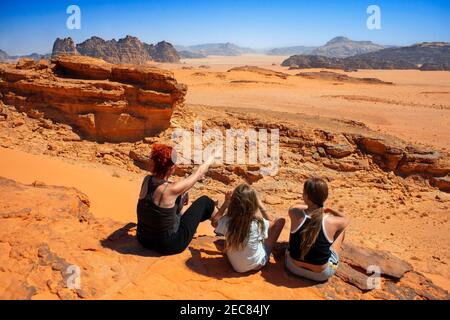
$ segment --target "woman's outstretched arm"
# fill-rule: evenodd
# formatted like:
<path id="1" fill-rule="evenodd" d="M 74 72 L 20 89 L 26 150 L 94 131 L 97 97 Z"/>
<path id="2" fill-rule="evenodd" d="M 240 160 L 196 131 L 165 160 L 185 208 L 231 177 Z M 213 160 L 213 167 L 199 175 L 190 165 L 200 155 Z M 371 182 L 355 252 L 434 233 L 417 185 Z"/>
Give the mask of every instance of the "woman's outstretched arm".
<path id="1" fill-rule="evenodd" d="M 189 190 L 194 186 L 196 182 L 203 178 L 203 177 L 207 172 L 215 159 L 215 153 L 213 153 L 207 160 L 206 162 L 199 166 L 195 172 L 188 177 L 172 184 L 168 190 L 171 193 L 175 196 L 181 195 L 185 193 Z"/>
<path id="2" fill-rule="evenodd" d="M 224 202 L 217 212 L 216 214 L 211 217 L 211 224 L 215 229 L 218 225 L 218 222 L 222 217 L 225 213 L 225 212 L 229 205 L 231 200 L 231 197 L 233 193 L 233 191 L 227 191 L 225 194 L 225 198 Z"/>
<path id="3" fill-rule="evenodd" d="M 268 214 L 266 209 L 259 195 L 257 197 L 258 204 L 258 208 L 262 215 L 264 219 L 271 221 L 274 219 Z"/>

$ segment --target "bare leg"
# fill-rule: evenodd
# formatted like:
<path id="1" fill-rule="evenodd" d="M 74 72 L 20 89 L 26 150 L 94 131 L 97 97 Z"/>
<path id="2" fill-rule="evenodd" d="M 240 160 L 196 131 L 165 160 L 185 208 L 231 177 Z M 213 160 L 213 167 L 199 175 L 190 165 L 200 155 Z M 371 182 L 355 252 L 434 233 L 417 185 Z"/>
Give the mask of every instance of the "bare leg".
<path id="1" fill-rule="evenodd" d="M 267 249 L 269 254 L 270 254 L 282 231 L 286 221 L 284 218 L 280 218 L 275 220 L 275 221 L 271 223 L 268 232 L 268 237 L 265 241 L 264 243 Z"/>
<path id="2" fill-rule="evenodd" d="M 342 244 L 345 238 L 345 230 L 340 233 L 340 234 L 336 239 L 331 247 L 336 253 L 340 254 Z"/>

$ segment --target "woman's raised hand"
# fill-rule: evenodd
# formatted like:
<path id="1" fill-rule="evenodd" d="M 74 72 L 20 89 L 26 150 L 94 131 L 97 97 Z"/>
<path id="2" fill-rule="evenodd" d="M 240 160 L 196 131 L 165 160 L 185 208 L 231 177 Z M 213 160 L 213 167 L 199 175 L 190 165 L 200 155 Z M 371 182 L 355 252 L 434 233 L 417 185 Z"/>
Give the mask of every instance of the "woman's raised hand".
<path id="1" fill-rule="evenodd" d="M 213 150 L 212 150 L 208 158 L 205 162 L 206 165 L 211 166 L 219 156 L 219 151 L 215 149 Z"/>
<path id="2" fill-rule="evenodd" d="M 232 201 L 231 200 L 233 194 L 233 190 L 230 190 L 225 192 L 225 197 L 224 201 L 227 205 L 228 204 Z"/>

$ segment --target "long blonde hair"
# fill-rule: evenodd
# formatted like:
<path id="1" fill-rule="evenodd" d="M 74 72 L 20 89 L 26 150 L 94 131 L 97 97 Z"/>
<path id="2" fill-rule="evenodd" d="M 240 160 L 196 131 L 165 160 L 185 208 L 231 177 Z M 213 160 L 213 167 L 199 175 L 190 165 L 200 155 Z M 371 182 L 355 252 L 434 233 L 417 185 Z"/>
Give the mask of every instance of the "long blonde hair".
<path id="1" fill-rule="evenodd" d="M 244 248 L 248 243 L 251 225 L 253 221 L 257 221 L 262 232 L 264 226 L 262 218 L 257 216 L 256 215 L 258 208 L 258 198 L 255 190 L 246 184 L 241 184 L 234 190 L 228 209 L 227 215 L 229 218 L 228 230 L 226 236 L 226 243 L 227 247 L 234 248 L 239 250 Z"/>
<path id="2" fill-rule="evenodd" d="M 301 232 L 300 259 L 303 260 L 315 243 L 322 227 L 322 222 L 324 211 L 324 203 L 328 197 L 328 187 L 326 182 L 320 178 L 314 177 L 308 179 L 304 184 L 303 193 L 307 196 L 308 200 L 319 207 L 319 208 L 309 213 L 309 220 Z"/>

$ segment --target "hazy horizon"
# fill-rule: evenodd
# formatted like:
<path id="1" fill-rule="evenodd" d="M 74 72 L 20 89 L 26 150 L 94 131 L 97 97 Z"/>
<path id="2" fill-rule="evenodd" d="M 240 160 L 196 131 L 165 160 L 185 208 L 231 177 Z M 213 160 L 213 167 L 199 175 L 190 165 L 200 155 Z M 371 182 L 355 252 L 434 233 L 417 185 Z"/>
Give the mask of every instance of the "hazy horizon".
<path id="1" fill-rule="evenodd" d="M 154 43 L 164 40 L 175 45 L 186 46 L 210 43 L 233 43 L 239 46 L 260 50 L 283 47 L 298 46 L 320 46 L 336 36 L 344 36 L 353 40 L 370 41 L 378 44 L 403 46 L 426 41 L 450 41 L 450 29 L 447 24 L 450 19 L 450 2 L 438 0 L 391 1 L 343 1 L 339 3 L 330 0 L 312 3 L 304 1 L 243 1 L 238 3 L 229 1 L 177 0 L 166 2 L 135 0 L 130 1 L 102 0 L 93 2 L 85 0 L 73 1 L 52 1 L 46 0 L 35 3 L 19 0 L 13 1 L 8 0 L 0 2 L 0 48 L 10 55 L 23 55 L 35 52 L 42 54 L 50 53 L 55 38 L 72 37 L 77 44 L 93 36 L 98 36 L 106 40 L 123 38 L 127 35 L 135 36 L 147 43 Z M 368 16 L 366 8 L 373 3 L 381 8 L 381 30 L 370 30 L 365 26 Z M 66 26 L 66 21 L 69 16 L 66 12 L 67 6 L 77 4 L 81 10 L 81 30 L 69 30 Z"/>

